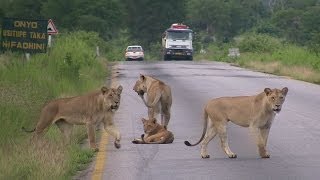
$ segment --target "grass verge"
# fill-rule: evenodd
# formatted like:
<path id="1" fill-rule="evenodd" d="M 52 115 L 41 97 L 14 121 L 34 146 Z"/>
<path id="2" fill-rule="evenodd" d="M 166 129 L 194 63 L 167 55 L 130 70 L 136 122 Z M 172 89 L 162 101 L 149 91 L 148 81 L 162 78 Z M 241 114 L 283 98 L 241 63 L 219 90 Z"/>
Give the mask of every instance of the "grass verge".
<path id="1" fill-rule="evenodd" d="M 21 131 L 22 126 L 32 129 L 37 123 L 41 108 L 44 104 L 52 99 L 60 97 L 79 95 L 91 90 L 100 88 L 105 82 L 107 72 L 104 60 L 95 58 L 95 43 L 100 41 L 97 34 L 84 32 L 76 32 L 57 36 L 55 39 L 53 48 L 48 53 L 31 55 L 31 60 L 27 61 L 23 59 L 23 55 L 18 53 L 8 53 L 0 55 L 0 120 L 1 124 L 0 133 L 0 179 L 69 179 L 79 170 L 83 169 L 95 154 L 90 150 L 81 148 L 79 143 L 86 137 L 86 132 L 84 126 L 75 126 L 71 139 L 71 145 L 64 147 L 62 135 L 56 126 L 51 126 L 45 136 L 37 141 L 31 141 L 31 135 Z"/>
<path id="2" fill-rule="evenodd" d="M 226 44 L 210 44 L 206 54 L 197 54 L 195 59 L 204 59 L 227 62 L 233 63 L 240 66 L 268 73 L 279 75 L 292 77 L 292 78 L 313 83 L 320 84 L 320 57 L 306 48 L 286 43 L 278 39 L 265 35 L 249 34 L 239 38 L 235 42 Z M 228 49 L 232 47 L 239 47 L 241 55 L 237 58 L 232 58 L 228 57 Z"/>

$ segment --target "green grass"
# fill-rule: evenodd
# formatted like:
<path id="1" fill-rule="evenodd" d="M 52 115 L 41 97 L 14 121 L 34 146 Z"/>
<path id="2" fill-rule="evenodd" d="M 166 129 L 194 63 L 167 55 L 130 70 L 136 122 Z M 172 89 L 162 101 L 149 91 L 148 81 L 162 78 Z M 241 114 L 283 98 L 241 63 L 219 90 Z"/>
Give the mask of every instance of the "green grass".
<path id="1" fill-rule="evenodd" d="M 106 70 L 105 63 L 101 58 L 95 58 L 95 46 L 93 45 L 99 38 L 95 33 L 76 32 L 57 36 L 55 39 L 53 48 L 46 54 L 39 54 L 31 55 L 31 60 L 26 62 L 21 53 L 8 53 L 0 55 L 0 120 L 1 124 L 0 133 L 0 179 L 69 179 L 79 170 L 83 169 L 87 163 L 91 160 L 94 154 L 90 149 L 80 148 L 80 143 L 86 136 L 86 132 L 84 127 L 80 126 L 76 126 L 73 132 L 71 145 L 67 146 L 63 144 L 63 138 L 57 127 L 52 126 L 43 138 L 38 141 L 31 141 L 31 135 L 21 131 L 22 126 L 32 129 L 38 120 L 41 108 L 47 102 L 55 98 L 61 97 L 78 95 L 98 88 L 105 83 L 105 79 L 108 74 Z"/>
<path id="2" fill-rule="evenodd" d="M 195 59 L 203 59 L 228 62 L 245 67 L 269 73 L 280 75 L 289 76 L 296 79 L 320 84 L 320 57 L 306 48 L 287 43 L 279 39 L 265 35 L 250 34 L 246 34 L 235 39 L 235 42 L 227 44 L 221 44 L 213 43 L 209 45 L 206 54 L 197 54 Z M 241 56 L 237 58 L 232 58 L 228 57 L 228 49 L 232 47 L 239 47 Z"/>

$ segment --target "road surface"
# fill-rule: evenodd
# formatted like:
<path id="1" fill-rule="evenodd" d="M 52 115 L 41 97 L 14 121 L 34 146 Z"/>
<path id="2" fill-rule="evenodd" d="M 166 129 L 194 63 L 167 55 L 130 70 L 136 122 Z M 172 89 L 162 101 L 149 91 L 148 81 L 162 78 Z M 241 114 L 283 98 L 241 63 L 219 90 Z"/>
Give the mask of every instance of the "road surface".
<path id="1" fill-rule="evenodd" d="M 174 61 L 164 62 L 120 62 L 115 68 L 117 75 L 116 82 L 124 87 L 120 108 L 115 117 L 115 121 L 122 134 L 122 146 L 119 150 L 114 148 L 113 139 L 109 137 L 109 141 L 106 148 L 102 175 L 102 179 L 111 180 L 167 180 L 171 179 L 184 180 L 205 179 L 234 180 L 284 180 L 291 179 L 295 180 L 320 179 L 320 86 L 287 78 L 252 71 L 232 66 L 228 64 L 215 62 Z M 220 146 L 220 141 L 217 137 L 210 142 L 208 148 L 211 159 L 200 159 L 200 146 L 188 147 L 184 145 L 185 139 L 193 143 L 199 139 L 203 129 L 202 110 L 205 103 L 210 99 L 222 96 L 252 95 L 262 92 L 265 87 L 276 88 L 286 87 L 290 88 L 282 110 L 276 117 L 272 126 L 268 143 L 268 150 L 271 155 L 270 159 L 260 159 L 254 142 L 250 136 L 248 129 L 229 123 L 228 132 L 230 149 L 238 155 L 238 159 L 229 159 L 223 152 Z M 130 143 L 133 139 L 139 137 L 143 132 L 141 117 L 147 117 L 147 110 L 142 101 L 132 89 L 140 73 L 153 76 L 163 81 L 171 86 L 173 97 L 172 114 L 168 128 L 175 134 L 175 140 L 173 144 L 165 145 L 140 145 Z M 91 174 L 89 173 L 82 179 L 91 179 Z"/>

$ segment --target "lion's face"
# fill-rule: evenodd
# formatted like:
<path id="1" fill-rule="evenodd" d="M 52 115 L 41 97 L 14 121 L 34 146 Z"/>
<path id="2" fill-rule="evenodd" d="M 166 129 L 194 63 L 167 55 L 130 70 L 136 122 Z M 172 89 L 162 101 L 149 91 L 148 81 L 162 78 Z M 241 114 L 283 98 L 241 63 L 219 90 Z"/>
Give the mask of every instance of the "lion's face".
<path id="1" fill-rule="evenodd" d="M 110 91 L 113 101 L 116 102 L 116 105 L 112 107 L 112 110 L 116 111 L 116 109 L 117 111 L 120 105 L 121 95 L 123 88 L 121 85 L 116 88 L 111 88 L 111 93 Z"/>
<path id="2" fill-rule="evenodd" d="M 144 131 L 146 134 L 150 134 L 151 133 L 157 129 L 157 122 L 155 121 L 158 121 L 154 118 L 149 120 L 147 120 L 143 118 L 142 119 L 144 130 Z"/>
<path id="3" fill-rule="evenodd" d="M 109 89 L 106 87 L 102 87 L 101 90 L 103 99 L 102 101 L 102 105 L 104 109 L 111 110 L 115 111 L 116 110 L 119 108 L 121 95 L 122 90 L 122 86 L 120 86 L 117 89 L 113 88 Z"/>
<path id="4" fill-rule="evenodd" d="M 267 97 L 267 104 L 269 105 L 270 109 L 272 109 L 275 113 L 279 113 L 281 110 L 283 104 L 285 100 L 286 94 L 287 96 L 288 88 L 286 87 L 285 86 L 282 90 L 278 89 L 272 89 L 272 90 L 269 88 L 265 88 L 264 92 L 266 93 Z"/>
<path id="5" fill-rule="evenodd" d="M 144 75 L 140 75 L 140 77 L 136 82 L 133 88 L 134 91 L 138 93 L 138 95 L 143 96 L 146 91 L 147 91 L 146 80 Z"/>

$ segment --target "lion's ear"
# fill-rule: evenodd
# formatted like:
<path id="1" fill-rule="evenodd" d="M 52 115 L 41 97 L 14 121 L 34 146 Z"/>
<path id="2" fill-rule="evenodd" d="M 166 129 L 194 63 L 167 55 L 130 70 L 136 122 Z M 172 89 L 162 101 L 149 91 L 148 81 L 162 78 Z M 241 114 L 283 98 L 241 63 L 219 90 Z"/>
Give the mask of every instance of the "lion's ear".
<path id="1" fill-rule="evenodd" d="M 145 118 L 141 118 L 141 119 L 144 124 L 147 120 Z"/>
<path id="2" fill-rule="evenodd" d="M 117 89 L 118 93 L 120 94 L 122 92 L 123 88 L 120 84 Z"/>
<path id="3" fill-rule="evenodd" d="M 101 89 L 102 94 L 104 94 L 108 92 L 110 90 L 106 87 L 104 85 Z"/>
<path id="4" fill-rule="evenodd" d="M 153 118 L 152 121 L 154 124 L 158 121 L 157 120 L 156 118 Z"/>
<path id="5" fill-rule="evenodd" d="M 268 97 L 269 93 L 270 95 L 272 91 L 270 88 L 265 88 L 264 91 Z"/>
<path id="6" fill-rule="evenodd" d="M 140 80 L 143 81 L 145 80 L 145 76 L 142 74 L 140 74 Z"/>
<path id="7" fill-rule="evenodd" d="M 283 95 L 286 96 L 288 92 L 288 88 L 286 87 L 285 87 L 281 90 Z"/>

